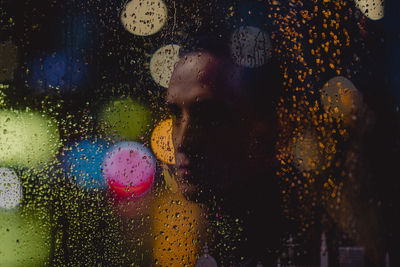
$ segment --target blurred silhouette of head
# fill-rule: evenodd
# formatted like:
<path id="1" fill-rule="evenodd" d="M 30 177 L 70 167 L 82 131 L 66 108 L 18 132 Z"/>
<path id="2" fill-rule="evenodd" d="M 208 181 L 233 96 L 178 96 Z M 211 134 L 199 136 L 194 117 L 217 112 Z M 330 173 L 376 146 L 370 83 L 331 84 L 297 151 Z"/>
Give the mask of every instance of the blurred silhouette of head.
<path id="1" fill-rule="evenodd" d="M 175 149 L 177 174 L 179 179 L 204 190 L 213 189 L 231 189 L 238 185 L 238 179 L 244 179 L 253 172 L 268 166 L 273 156 L 273 144 L 276 126 L 275 119 L 274 101 L 280 88 L 279 67 L 274 60 L 262 67 L 250 69 L 239 66 L 234 63 L 230 56 L 228 43 L 222 40 L 206 38 L 201 40 L 190 52 L 184 52 L 176 66 L 171 78 L 167 93 L 166 101 L 173 118 L 173 141 Z"/>

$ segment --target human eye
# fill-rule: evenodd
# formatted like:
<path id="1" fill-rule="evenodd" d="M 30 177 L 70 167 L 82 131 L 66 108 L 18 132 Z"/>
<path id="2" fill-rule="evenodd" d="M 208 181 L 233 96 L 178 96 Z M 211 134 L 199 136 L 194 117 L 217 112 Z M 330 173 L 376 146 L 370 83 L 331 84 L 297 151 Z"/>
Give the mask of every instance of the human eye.
<path id="1" fill-rule="evenodd" d="M 193 107 L 192 112 L 193 113 L 192 117 L 196 119 L 196 124 L 200 127 L 208 128 L 212 128 L 221 126 L 228 121 L 230 116 L 226 111 L 223 105 L 216 103 L 213 101 L 206 101 L 198 104 Z"/>
<path id="2" fill-rule="evenodd" d="M 167 106 L 167 111 L 168 113 L 172 118 L 174 122 L 175 123 L 179 122 L 182 118 L 182 111 L 180 107 L 175 104 L 171 103 L 168 103 Z"/>

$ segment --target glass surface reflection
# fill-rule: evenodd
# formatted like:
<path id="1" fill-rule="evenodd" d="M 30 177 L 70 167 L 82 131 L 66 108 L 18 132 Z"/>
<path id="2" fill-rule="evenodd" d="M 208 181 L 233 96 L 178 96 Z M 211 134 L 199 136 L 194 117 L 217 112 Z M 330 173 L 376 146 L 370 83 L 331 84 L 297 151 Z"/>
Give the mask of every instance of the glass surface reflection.
<path id="1" fill-rule="evenodd" d="M 40 1 L 2 0 L 1 4 L 0 83 L 0 266 L 325 266 L 399 266 L 399 200 L 399 75 L 398 60 L 400 41 L 397 23 L 400 7 L 396 0 L 265 1 L 251 0 L 142 1 L 69 1 L 47 0 Z"/>

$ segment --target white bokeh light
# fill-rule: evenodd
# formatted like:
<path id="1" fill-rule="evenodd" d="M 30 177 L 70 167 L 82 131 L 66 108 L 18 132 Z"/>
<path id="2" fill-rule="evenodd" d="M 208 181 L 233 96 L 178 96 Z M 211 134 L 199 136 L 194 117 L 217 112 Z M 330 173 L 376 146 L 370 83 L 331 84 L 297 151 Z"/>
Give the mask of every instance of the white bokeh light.
<path id="1" fill-rule="evenodd" d="M 165 46 L 164 46 L 157 50 L 153 55 L 150 62 L 150 70 L 152 77 L 156 83 L 166 88 L 167 88 L 175 66 L 179 59 L 179 55 L 180 45 L 170 44 Z"/>
<path id="2" fill-rule="evenodd" d="M 22 198 L 22 187 L 19 178 L 13 170 L 6 168 L 0 168 L 0 208 L 8 209 L 12 209 L 19 205 Z"/>
<path id="3" fill-rule="evenodd" d="M 263 65 L 271 58 L 272 50 L 272 43 L 268 34 L 256 27 L 250 26 L 242 26 L 235 31 L 232 35 L 231 40 L 231 55 L 236 64 L 246 67 L 251 67 L 249 68 L 258 67 Z"/>
<path id="4" fill-rule="evenodd" d="M 384 0 L 355 0 L 356 5 L 361 11 L 365 16 L 372 20 L 378 20 L 383 18 L 384 16 Z"/>
<path id="5" fill-rule="evenodd" d="M 162 0 L 133 0 L 128 2 L 122 12 L 121 16 L 121 20 L 126 30 L 127 30 L 133 34 L 141 36 L 146 36 L 154 34 L 160 30 L 164 25 L 167 19 L 167 8 L 165 4 Z"/>

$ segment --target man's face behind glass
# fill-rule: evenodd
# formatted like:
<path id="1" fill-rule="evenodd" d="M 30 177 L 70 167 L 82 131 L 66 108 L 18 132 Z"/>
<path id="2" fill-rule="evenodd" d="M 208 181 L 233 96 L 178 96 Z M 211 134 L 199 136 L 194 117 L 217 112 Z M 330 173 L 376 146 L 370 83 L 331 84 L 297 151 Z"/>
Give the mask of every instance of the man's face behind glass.
<path id="1" fill-rule="evenodd" d="M 191 184 L 203 188 L 208 186 L 215 188 L 220 186 L 225 187 L 229 181 L 227 175 L 233 164 L 243 157 L 243 143 L 246 123 L 240 111 L 244 109 L 244 105 L 234 105 L 232 101 L 232 95 L 239 90 L 236 82 L 238 73 L 233 66 L 210 54 L 201 52 L 189 54 L 181 59 L 178 63 L 171 78 L 166 100 L 174 121 L 173 130 L 173 138 L 176 154 L 176 163 L 178 178 Z"/>

